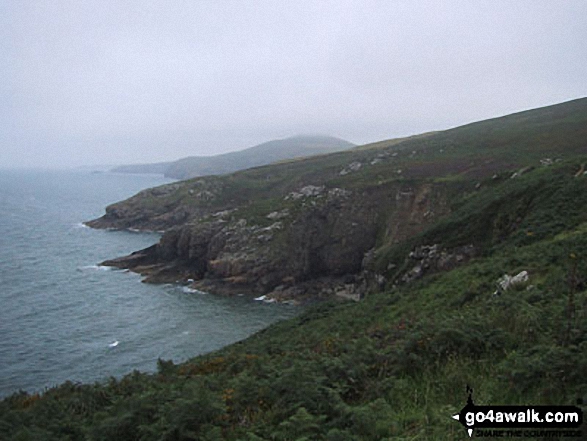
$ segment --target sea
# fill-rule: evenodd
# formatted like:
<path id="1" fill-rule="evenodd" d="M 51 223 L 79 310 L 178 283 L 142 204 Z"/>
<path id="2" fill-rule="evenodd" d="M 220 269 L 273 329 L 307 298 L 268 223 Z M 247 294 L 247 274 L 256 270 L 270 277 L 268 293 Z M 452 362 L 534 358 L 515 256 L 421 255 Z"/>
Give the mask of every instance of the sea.
<path id="1" fill-rule="evenodd" d="M 85 227 L 82 222 L 101 216 L 108 204 L 130 197 L 142 189 L 170 182 L 159 175 L 122 174 L 81 170 L 0 170 L 0 399 L 21 390 L 34 394 L 66 381 L 90 383 L 120 377 L 135 370 L 154 373 L 159 358 L 179 362 L 241 340 L 274 322 L 294 316 L 299 310 L 293 306 L 255 301 L 253 293 L 239 297 L 227 297 L 191 290 L 184 286 L 144 284 L 136 273 L 99 266 L 103 260 L 124 255 L 157 243 L 159 234 L 98 230 Z"/>

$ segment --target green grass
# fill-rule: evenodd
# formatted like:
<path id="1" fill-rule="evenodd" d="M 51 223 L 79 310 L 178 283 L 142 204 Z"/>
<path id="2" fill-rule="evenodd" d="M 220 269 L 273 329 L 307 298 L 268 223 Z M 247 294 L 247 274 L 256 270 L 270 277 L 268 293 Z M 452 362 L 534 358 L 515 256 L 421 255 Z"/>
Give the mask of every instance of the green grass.
<path id="1" fill-rule="evenodd" d="M 585 177 L 573 177 L 581 158 L 552 167 L 536 170 L 517 180 L 506 180 L 458 203 L 448 219 L 415 237 L 413 244 L 438 239 L 444 244 L 457 244 L 479 237 L 474 231 L 481 228 L 489 239 L 480 239 L 485 250 L 479 257 L 451 271 L 433 274 L 399 288 L 369 295 L 360 303 L 327 302 L 311 307 L 293 319 L 276 324 L 239 343 L 175 366 L 170 360 L 159 362 L 159 373 L 151 375 L 135 372 L 121 379 L 93 385 L 63 384 L 40 395 L 19 393 L 0 402 L 0 439 L 46 439 L 291 440 L 465 439 L 464 429 L 450 417 L 466 403 L 466 384 L 474 388 L 475 404 L 573 404 L 587 393 L 587 295 L 587 228 Z M 524 269 L 530 273 L 529 283 L 494 297 L 495 281 L 505 273 L 514 274 Z"/>
<path id="2" fill-rule="evenodd" d="M 453 181 L 477 182 L 486 180 L 495 174 L 502 175 L 523 167 L 540 165 L 540 158 L 565 159 L 587 153 L 587 98 L 480 122 L 449 130 L 395 140 L 384 141 L 352 150 L 253 168 L 228 175 L 197 178 L 180 183 L 177 191 L 164 197 L 153 197 L 149 192 L 114 205 L 120 207 L 148 208 L 150 216 L 155 217 L 177 210 L 188 208 L 190 220 L 195 220 L 208 213 L 247 205 L 256 200 L 284 197 L 288 193 L 310 184 L 361 190 L 372 188 L 385 183 L 401 183 L 415 179 L 428 179 L 440 184 Z M 195 199 L 189 190 L 200 191 L 203 187 L 215 193 L 212 199 L 203 201 Z M 363 164 L 360 170 L 344 175 L 339 173 L 354 161 Z M 374 159 L 381 160 L 372 166 Z M 145 219 L 139 216 L 139 223 Z"/>
<path id="3" fill-rule="evenodd" d="M 366 161 L 383 146 L 253 169 L 232 175 L 186 181 L 175 194 L 160 198 L 148 194 L 150 207 L 187 204 L 192 189 L 217 188 L 217 197 L 208 203 L 207 211 L 238 207 L 235 217 L 244 216 L 262 225 L 268 212 L 282 209 L 301 210 L 301 205 L 282 199 L 289 192 L 308 184 L 350 188 L 364 200 L 387 201 L 399 188 L 429 185 L 433 199 L 450 201 L 450 212 L 419 232 L 396 244 L 384 230 L 392 210 L 382 217 L 373 270 L 385 273 L 390 283 L 381 291 L 370 292 L 362 302 L 324 302 L 308 308 L 293 319 L 277 323 L 241 342 L 181 364 L 160 360 L 157 374 L 132 373 L 118 380 L 88 385 L 66 383 L 39 394 L 16 393 L 0 402 L 0 439 L 13 440 L 330 440 L 467 440 L 464 428 L 450 417 L 466 404 L 466 385 L 473 387 L 475 404 L 544 404 L 569 405 L 587 397 L 587 176 L 574 177 L 585 158 L 586 99 L 394 143 L 398 156 L 388 163 L 380 163 L 342 177 L 338 172 L 352 161 Z M 394 278 L 411 265 L 407 255 L 414 246 L 436 244 L 445 250 L 472 243 L 478 252 L 475 258 L 447 272 L 432 272 L 414 282 L 393 287 Z M 496 282 L 504 273 L 512 275 L 526 269 L 531 276 L 528 282 L 495 296 Z M 513 180 L 509 178 L 514 170 L 535 163 L 546 154 L 567 159 L 550 167 L 538 167 Z M 407 170 L 399 177 L 395 171 L 399 166 Z M 285 240 L 277 234 L 276 244 Z"/>

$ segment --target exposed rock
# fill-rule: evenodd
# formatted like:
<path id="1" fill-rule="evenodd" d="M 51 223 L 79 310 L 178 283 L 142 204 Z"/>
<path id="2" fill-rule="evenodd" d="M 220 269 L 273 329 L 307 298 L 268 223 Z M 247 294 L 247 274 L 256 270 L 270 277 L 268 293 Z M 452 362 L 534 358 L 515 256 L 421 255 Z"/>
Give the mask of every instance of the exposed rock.
<path id="1" fill-rule="evenodd" d="M 357 161 L 351 163 L 346 167 L 339 172 L 339 175 L 342 176 L 346 175 L 352 172 L 358 171 L 362 167 L 362 163 Z"/>
<path id="2" fill-rule="evenodd" d="M 324 187 L 305 186 L 298 193 L 305 198 L 324 197 L 323 203 L 314 207 L 308 206 L 292 215 L 288 210 L 274 211 L 269 218 L 277 219 L 287 215 L 290 219 L 286 227 L 280 219 L 267 226 L 259 226 L 246 219 L 230 219 L 226 211 L 216 212 L 195 222 L 167 231 L 157 245 L 133 255 L 104 263 L 116 266 L 124 266 L 145 275 L 148 282 L 171 282 L 192 280 L 189 288 L 223 294 L 257 293 L 257 296 L 268 295 L 281 301 L 291 298 L 318 297 L 340 293 L 354 298 L 365 293 L 365 282 L 351 277 L 349 283 L 341 283 L 339 279 L 361 272 L 365 253 L 374 247 L 377 230 L 378 199 L 366 199 L 338 187 L 327 192 Z"/>
<path id="3" fill-rule="evenodd" d="M 383 275 L 379 274 L 375 274 L 375 281 L 377 284 L 380 290 L 384 289 L 387 281 L 385 277 Z"/>
<path id="4" fill-rule="evenodd" d="M 225 210 L 214 213 L 212 216 L 216 218 L 225 218 L 229 216 L 231 214 L 236 211 L 236 209 L 233 209 L 229 210 Z"/>
<path id="5" fill-rule="evenodd" d="M 391 243 L 396 243 L 416 234 L 448 210 L 442 193 L 436 194 L 429 183 L 399 183 L 362 189 L 328 188 L 324 185 L 302 185 L 299 189 L 286 193 L 285 199 L 299 202 L 294 209 L 276 204 L 276 208 L 263 216 L 271 222 L 270 226 L 256 224 L 255 216 L 248 216 L 246 206 L 235 204 L 225 195 L 213 204 L 200 200 L 193 203 L 178 203 L 176 194 L 150 208 L 153 196 L 149 192 L 110 207 L 105 217 L 110 216 L 102 225 L 160 227 L 165 232 L 157 245 L 129 256 L 109 261 L 104 264 L 127 268 L 144 275 L 147 282 L 162 283 L 185 283 L 191 289 L 229 295 L 244 294 L 267 295 L 280 301 L 312 299 L 334 296 L 359 298 L 370 289 L 382 289 L 389 283 L 373 266 L 374 248 L 378 234 Z M 220 194 L 220 186 L 211 178 L 185 182 L 177 191 L 185 196 L 192 190 L 191 198 Z M 414 269 L 412 275 L 417 278 L 427 268 Z"/>
<path id="6" fill-rule="evenodd" d="M 362 268 L 370 268 L 375 258 L 375 248 L 372 248 L 366 252 L 365 253 L 362 262 Z"/>
<path id="7" fill-rule="evenodd" d="M 119 202 L 106 207 L 106 214 L 100 218 L 84 223 L 92 228 L 125 229 L 131 229 L 139 231 L 166 231 L 174 227 L 182 225 L 199 218 L 216 213 L 222 213 L 227 210 L 213 209 L 210 202 L 215 200 L 222 187 L 219 183 L 212 179 L 206 180 L 202 179 L 197 181 L 186 183 L 173 183 L 141 191 L 134 196 L 124 201 Z M 181 203 L 179 199 L 189 193 L 190 203 Z"/>
<path id="8" fill-rule="evenodd" d="M 363 294 L 357 286 L 353 284 L 346 284 L 342 287 L 341 287 L 334 292 L 336 296 L 351 300 L 358 301 L 362 298 Z"/>
<path id="9" fill-rule="evenodd" d="M 285 200 L 296 200 L 307 197 L 311 197 L 320 196 L 323 192 L 325 188 L 324 186 L 307 185 L 307 186 L 302 187 L 299 191 L 295 191 L 288 194 L 285 198 Z"/>
<path id="10" fill-rule="evenodd" d="M 349 197 L 352 193 L 350 191 L 340 188 L 333 188 L 328 190 L 328 196 L 332 198 L 345 198 Z"/>
<path id="11" fill-rule="evenodd" d="M 265 217 L 268 219 L 273 220 L 277 220 L 282 219 L 287 217 L 291 214 L 290 213 L 288 209 L 283 209 L 285 210 L 271 212 Z"/>
<path id="12" fill-rule="evenodd" d="M 472 245 L 461 246 L 450 250 L 441 250 L 437 243 L 432 245 L 425 245 L 414 248 L 408 255 L 408 259 L 411 264 L 411 268 L 402 275 L 399 280 L 403 283 L 407 283 L 420 278 L 429 272 L 450 270 L 474 257 L 476 253 L 475 247 Z"/>
<path id="13" fill-rule="evenodd" d="M 176 191 L 180 188 L 180 185 L 176 183 L 171 183 L 173 184 L 168 184 L 153 188 L 144 190 L 138 194 L 148 195 L 158 197 L 162 197 L 167 196 Z"/>
<path id="14" fill-rule="evenodd" d="M 529 279 L 529 273 L 525 270 L 514 276 L 509 276 L 508 274 L 504 274 L 496 283 L 498 288 L 494 293 L 494 295 L 498 295 L 514 287 L 526 283 Z"/>
<path id="15" fill-rule="evenodd" d="M 510 179 L 514 179 L 521 176 L 529 171 L 531 171 L 534 167 L 529 166 L 521 169 L 514 173 L 510 176 Z"/>
<path id="16" fill-rule="evenodd" d="M 416 239 L 422 231 L 461 205 L 452 203 L 491 175 L 497 180 L 518 177 L 530 169 L 526 166 L 512 175 L 508 167 L 522 167 L 537 159 L 523 151 L 515 155 L 505 154 L 506 145 L 496 144 L 504 155 L 489 159 L 487 147 L 498 138 L 480 133 L 474 144 L 482 150 L 469 156 L 469 134 L 461 139 L 457 130 L 423 142 L 408 143 L 398 148 L 386 144 L 324 159 L 292 161 L 244 171 L 228 176 L 208 176 L 143 191 L 125 201 L 110 205 L 101 219 L 86 223 L 92 227 L 103 228 L 166 231 L 158 244 L 129 256 L 106 262 L 116 266 L 130 268 L 145 275 L 148 281 L 182 281 L 194 288 L 221 293 L 253 293 L 277 298 L 334 295 L 338 292 L 351 296 L 368 281 L 370 288 L 413 280 L 433 271 L 449 269 L 466 261 L 476 254 L 473 246 L 447 249 L 435 244 L 414 248 L 405 260 L 389 262 L 384 259 L 395 257 L 407 240 Z M 493 224 L 492 235 L 501 241 L 521 223 L 523 214 L 496 200 L 496 206 L 487 209 L 490 217 L 495 210 L 508 215 Z M 520 144 L 523 148 L 534 144 L 552 149 L 540 163 L 546 167 L 563 149 L 554 143 L 567 144 L 566 136 L 549 137 L 551 130 L 546 126 L 537 139 Z M 409 161 L 410 154 L 419 156 L 440 150 L 453 153 L 443 161 Z M 569 153 L 584 149 L 584 138 L 577 137 L 569 145 Z M 586 173 L 583 165 L 577 173 L 578 179 Z M 385 162 L 372 169 L 368 164 L 376 164 L 385 157 Z M 459 176 L 459 182 L 440 177 Z M 560 133 L 569 133 L 566 124 Z M 387 281 L 381 273 L 395 279 Z M 339 176 L 355 172 L 346 178 Z"/>

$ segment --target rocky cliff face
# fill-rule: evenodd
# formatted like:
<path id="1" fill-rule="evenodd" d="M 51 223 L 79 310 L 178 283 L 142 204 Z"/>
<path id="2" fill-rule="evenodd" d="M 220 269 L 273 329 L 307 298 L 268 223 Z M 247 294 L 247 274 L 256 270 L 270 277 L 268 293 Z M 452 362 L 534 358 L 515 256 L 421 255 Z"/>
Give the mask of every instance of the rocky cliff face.
<path id="1" fill-rule="evenodd" d="M 104 263 L 134 270 L 145 275 L 147 281 L 187 283 L 198 289 L 227 294 L 246 293 L 286 299 L 301 299 L 335 294 L 357 299 L 371 287 L 410 281 L 428 271 L 451 267 L 474 256 L 477 250 L 460 239 L 454 239 L 448 248 L 442 245 L 444 231 L 436 231 L 433 241 L 417 244 L 410 243 L 411 239 L 455 209 L 455 202 L 475 199 L 475 194 L 506 182 L 524 179 L 522 171 L 553 166 L 566 155 L 586 154 L 587 98 L 419 137 L 378 143 L 355 150 L 254 168 L 229 175 L 203 177 L 146 190 L 127 200 L 107 207 L 104 217 L 87 223 L 90 227 L 163 231 L 164 235 L 156 246 Z M 475 230 L 475 237 L 483 237 L 497 208 L 487 206 L 487 218 L 464 217 L 459 221 L 462 230 L 470 230 L 469 220 L 480 227 Z M 412 247 L 419 244 L 430 248 L 421 259 L 413 259 L 423 253 Z M 506 217 L 495 222 L 509 224 Z"/>
<path id="2" fill-rule="evenodd" d="M 214 198 L 216 193 L 222 189 L 209 179 L 192 182 L 189 186 L 179 183 L 168 184 L 144 190 L 129 199 L 106 207 L 106 215 L 85 223 L 92 228 L 115 229 L 129 229 L 143 231 L 165 231 L 175 226 L 181 225 L 191 219 L 195 219 L 208 214 L 213 210 L 205 204 Z M 187 191 L 191 203 L 187 203 L 179 197 Z"/>
<path id="3" fill-rule="evenodd" d="M 192 219 L 184 225 L 175 224 L 183 217 L 176 216 L 173 209 L 162 215 L 152 212 L 150 217 L 123 204 L 109 208 L 107 215 L 93 226 L 109 221 L 118 226 L 164 226 L 168 228 L 158 244 L 129 256 L 104 262 L 104 264 L 131 269 L 145 275 L 148 282 L 174 282 L 185 283 L 197 289 L 226 294 L 251 293 L 281 299 L 304 299 L 338 294 L 346 297 L 359 298 L 376 276 L 367 267 L 369 251 L 374 249 L 381 235 L 393 237 L 396 241 L 418 232 L 430 221 L 446 210 L 446 202 L 433 197 L 430 186 L 385 186 L 356 191 L 308 185 L 282 196 L 281 202 L 286 208 L 252 216 L 238 209 L 209 213 L 205 210 L 188 212 Z M 139 197 L 150 197 L 152 191 Z"/>

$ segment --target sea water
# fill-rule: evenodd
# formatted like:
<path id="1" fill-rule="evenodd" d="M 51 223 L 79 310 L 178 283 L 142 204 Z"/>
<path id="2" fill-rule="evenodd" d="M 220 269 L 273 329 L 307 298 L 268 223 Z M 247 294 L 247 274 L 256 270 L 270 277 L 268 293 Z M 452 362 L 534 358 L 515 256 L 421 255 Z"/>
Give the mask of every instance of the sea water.
<path id="1" fill-rule="evenodd" d="M 19 390 L 37 392 L 68 380 L 84 382 L 102 381 L 112 376 L 119 377 L 134 370 L 155 371 L 158 358 L 180 361 L 218 348 L 246 337 L 275 321 L 292 316 L 297 312 L 294 307 L 256 302 L 249 296 L 227 298 L 208 293 L 195 292 L 179 286 L 143 284 L 137 274 L 99 266 L 99 262 L 150 246 L 159 239 L 157 234 L 96 230 L 85 227 L 82 222 L 102 215 L 106 205 L 128 197 L 145 188 L 169 182 L 157 175 L 139 175 L 74 171 L 0 170 L 0 398 Z"/>

